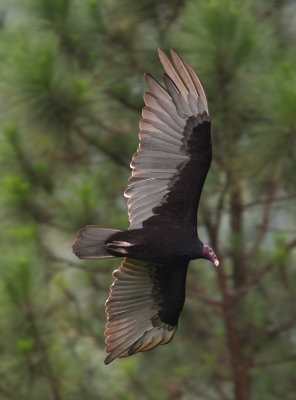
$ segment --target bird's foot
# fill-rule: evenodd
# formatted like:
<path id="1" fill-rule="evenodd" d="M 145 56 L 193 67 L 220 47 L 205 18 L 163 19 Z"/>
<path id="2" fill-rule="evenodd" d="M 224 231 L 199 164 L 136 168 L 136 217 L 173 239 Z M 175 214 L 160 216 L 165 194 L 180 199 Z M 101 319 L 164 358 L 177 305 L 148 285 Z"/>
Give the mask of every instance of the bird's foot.
<path id="1" fill-rule="evenodd" d="M 131 243 L 124 241 L 113 241 L 109 243 L 106 243 L 105 245 L 106 249 L 111 253 L 116 253 L 120 255 L 125 255 L 129 254 L 129 248 L 133 247 L 135 245 Z"/>

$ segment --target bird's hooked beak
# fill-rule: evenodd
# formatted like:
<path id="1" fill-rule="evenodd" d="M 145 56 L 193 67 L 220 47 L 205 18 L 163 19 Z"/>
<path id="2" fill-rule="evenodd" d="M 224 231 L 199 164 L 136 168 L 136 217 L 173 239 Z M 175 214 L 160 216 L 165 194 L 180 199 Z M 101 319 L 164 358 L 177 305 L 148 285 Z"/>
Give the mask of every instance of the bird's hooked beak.
<path id="1" fill-rule="evenodd" d="M 219 266 L 219 262 L 216 255 L 210 246 L 206 245 L 203 245 L 203 257 L 209 260 L 217 267 Z"/>

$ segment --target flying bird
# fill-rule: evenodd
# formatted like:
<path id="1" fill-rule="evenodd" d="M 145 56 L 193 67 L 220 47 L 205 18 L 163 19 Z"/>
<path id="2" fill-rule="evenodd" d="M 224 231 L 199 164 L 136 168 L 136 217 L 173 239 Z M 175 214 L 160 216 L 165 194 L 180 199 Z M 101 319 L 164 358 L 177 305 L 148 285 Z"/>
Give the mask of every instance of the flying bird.
<path id="1" fill-rule="evenodd" d="M 107 323 L 105 332 L 108 356 L 105 360 L 105 364 L 112 362 L 117 357 L 121 358 L 168 343 L 174 336 L 185 298 L 185 287 L 187 270 L 190 260 L 202 258 L 210 260 L 217 267 L 219 262 L 213 250 L 199 239 L 197 229 L 197 211 L 202 190 L 212 159 L 212 155 L 209 111 L 205 92 L 193 68 L 181 59 L 175 51 L 171 50 L 172 63 L 160 48 L 159 57 L 165 71 L 163 78 L 165 87 L 160 84 L 149 74 L 145 74 L 145 80 L 150 90 L 144 94 L 145 105 L 142 111 L 142 118 L 140 122 L 139 144 L 131 162 L 132 175 L 129 179 L 129 184 L 124 194 L 127 199 L 130 226 L 128 230 L 111 229 L 89 224 L 78 232 L 72 247 L 75 255 L 81 259 L 88 260 L 104 259 L 114 257 L 125 257 L 118 268 L 113 272 L 114 282 L 111 286 L 109 296 L 106 302 Z"/>

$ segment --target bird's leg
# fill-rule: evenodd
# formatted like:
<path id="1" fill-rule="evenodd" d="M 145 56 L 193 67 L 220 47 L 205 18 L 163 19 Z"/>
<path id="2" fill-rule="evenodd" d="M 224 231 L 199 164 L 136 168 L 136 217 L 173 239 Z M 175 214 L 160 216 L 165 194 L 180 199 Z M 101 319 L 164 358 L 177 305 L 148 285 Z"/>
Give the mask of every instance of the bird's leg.
<path id="1" fill-rule="evenodd" d="M 124 256 L 129 254 L 130 253 L 129 249 L 135 245 L 131 243 L 124 241 L 111 241 L 113 242 L 106 243 L 105 246 L 108 252 L 109 252 L 114 255 L 120 256 L 124 255 Z"/>

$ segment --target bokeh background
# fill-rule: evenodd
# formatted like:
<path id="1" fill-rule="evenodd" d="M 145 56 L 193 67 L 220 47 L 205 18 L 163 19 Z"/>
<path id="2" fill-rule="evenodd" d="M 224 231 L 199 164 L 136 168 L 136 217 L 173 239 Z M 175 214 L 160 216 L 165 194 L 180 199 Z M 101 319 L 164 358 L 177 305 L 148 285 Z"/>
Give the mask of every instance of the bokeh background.
<path id="1" fill-rule="evenodd" d="M 0 3 L 0 166 L 1 196 L 0 295 L 0 400 L 13 400 L 292 400 L 296 399 L 296 208 L 295 204 L 296 142 L 296 5 L 295 1 L 265 0 L 12 0 Z M 148 71 L 161 81 L 163 72 L 156 53 L 159 46 L 168 51 L 171 46 L 196 69 L 208 95 L 213 127 L 214 160 L 203 192 L 199 213 L 199 232 L 202 240 L 212 245 L 220 258 L 221 266 L 217 269 L 204 260 L 192 262 L 188 276 L 187 298 L 176 336 L 170 344 L 105 366 L 104 334 L 105 320 L 104 304 L 112 279 L 112 272 L 121 260 L 81 262 L 71 254 L 71 245 L 77 230 L 88 223 L 127 229 L 128 223 L 125 200 L 122 195 L 130 173 L 129 162 L 137 146 L 137 134 L 145 87 L 143 73 Z"/>

